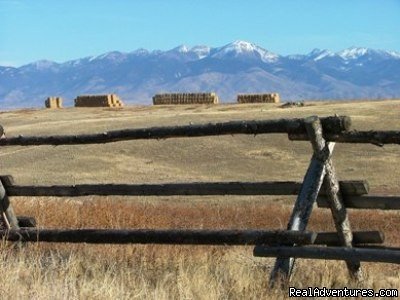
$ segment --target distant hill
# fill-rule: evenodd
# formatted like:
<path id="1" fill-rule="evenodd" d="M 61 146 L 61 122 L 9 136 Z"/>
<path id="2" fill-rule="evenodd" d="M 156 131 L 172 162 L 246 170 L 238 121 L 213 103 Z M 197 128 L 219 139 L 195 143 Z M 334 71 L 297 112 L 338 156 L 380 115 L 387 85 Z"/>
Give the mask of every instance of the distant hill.
<path id="1" fill-rule="evenodd" d="M 354 47 L 335 53 L 328 50 L 316 49 L 305 55 L 296 55 L 282 56 L 271 52 L 251 43 L 243 41 L 236 41 L 225 46 L 214 48 L 206 46 L 196 46 L 192 48 L 180 46 L 168 51 L 149 51 L 142 48 L 127 54 L 115 51 L 92 57 L 87 57 L 62 63 L 43 60 L 19 67 L 0 67 L 0 104 L 2 108 L 31 107 L 42 107 L 45 98 L 51 95 L 63 97 L 67 105 L 71 105 L 74 98 L 80 94 L 117 93 L 125 103 L 150 104 L 152 95 L 161 92 L 215 91 L 223 102 L 235 101 L 237 93 L 270 92 L 279 92 L 282 100 L 323 99 L 372 99 L 400 97 L 400 53 L 388 51 Z"/>

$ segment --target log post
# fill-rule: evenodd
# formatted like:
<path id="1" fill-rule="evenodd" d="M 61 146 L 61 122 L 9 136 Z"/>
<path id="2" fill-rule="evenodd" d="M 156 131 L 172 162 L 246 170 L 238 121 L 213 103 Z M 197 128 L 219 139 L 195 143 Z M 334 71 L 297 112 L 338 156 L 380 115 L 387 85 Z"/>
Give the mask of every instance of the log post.
<path id="1" fill-rule="evenodd" d="M 321 157 L 328 159 L 334 149 L 334 143 L 329 143 L 328 147 L 324 148 L 324 153 L 314 153 L 307 171 L 299 194 L 296 200 L 294 208 L 287 227 L 288 230 L 294 230 L 303 231 L 306 229 L 313 206 L 317 198 L 325 176 L 325 161 Z M 294 267 L 294 258 L 283 258 L 278 257 L 270 277 L 270 285 L 273 286 L 278 279 L 282 280 L 282 283 L 289 281 Z M 313 140 L 320 135 L 322 136 L 322 128 L 315 126 L 316 121 L 314 117 L 305 118 L 305 125 L 309 138 Z M 254 252 L 258 252 L 256 248 Z"/>
<path id="2" fill-rule="evenodd" d="M 328 144 L 325 140 L 322 134 L 322 127 L 318 117 L 310 117 L 313 121 L 310 125 L 315 129 L 311 131 L 314 135 L 310 139 L 316 158 L 325 164 L 325 175 L 323 184 L 331 211 L 337 232 L 343 246 L 351 248 L 352 246 L 353 237 L 346 209 L 343 203 L 343 199 L 339 188 L 339 184 L 331 158 L 327 149 Z M 363 276 L 360 266 L 360 261 L 356 260 L 347 260 L 346 263 L 349 271 L 352 278 L 361 281 Z"/>
<path id="3" fill-rule="evenodd" d="M 1 216 L 7 229 L 19 229 L 18 220 L 11 205 L 4 186 L 3 183 L 4 178 L 0 178 L 0 202 Z M 9 180 L 13 180 L 10 177 Z"/>

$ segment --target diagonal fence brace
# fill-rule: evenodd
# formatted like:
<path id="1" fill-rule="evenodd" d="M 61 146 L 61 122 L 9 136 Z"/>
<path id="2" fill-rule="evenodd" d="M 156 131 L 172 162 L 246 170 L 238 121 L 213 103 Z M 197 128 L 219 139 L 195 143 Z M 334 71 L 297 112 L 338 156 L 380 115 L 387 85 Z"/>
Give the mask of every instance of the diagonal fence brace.
<path id="1" fill-rule="evenodd" d="M 326 191 L 335 223 L 336 228 L 342 244 L 347 247 L 351 247 L 352 243 L 352 234 L 346 212 L 339 189 L 339 185 L 337 181 L 331 159 L 334 143 L 328 143 L 324 140 L 322 127 L 319 118 L 315 116 L 305 119 L 305 125 L 307 133 L 313 147 L 314 153 L 304 179 L 302 187 L 298 196 L 287 228 L 291 230 L 305 231 L 311 212 L 323 182 L 326 187 Z M 273 287 L 278 279 L 285 283 L 289 281 L 293 271 L 295 260 L 293 257 L 278 257 L 270 277 L 270 285 Z M 354 279 L 362 279 L 362 275 L 359 262 L 353 260 L 351 261 L 346 261 L 349 270 Z M 253 252 L 257 254 L 262 252 L 262 247 L 258 246 Z"/>
<path id="2" fill-rule="evenodd" d="M 294 208 L 287 227 L 288 230 L 294 230 L 303 231 L 306 229 L 314 204 L 315 203 L 322 185 L 325 174 L 325 164 L 323 159 L 329 157 L 333 150 L 335 144 L 330 142 L 322 153 L 314 153 L 310 162 L 310 164 L 305 175 L 301 189 L 295 202 Z M 293 257 L 288 258 L 278 257 L 270 277 L 270 285 L 274 287 L 276 281 L 287 282 L 289 281 L 293 271 L 295 260 Z M 308 117 L 305 121 L 305 126 L 308 134 L 311 140 L 315 135 L 315 128 L 311 125 L 315 120 Z M 255 253 L 259 252 L 256 246 Z"/>
<path id="3" fill-rule="evenodd" d="M 318 159 L 325 163 L 325 177 L 323 183 L 327 197 L 329 207 L 330 207 L 336 230 L 343 246 L 351 248 L 352 246 L 353 236 L 348 217 L 346 208 L 343 202 L 343 198 L 340 190 L 338 181 L 333 163 L 327 151 L 327 146 L 329 143 L 325 141 L 322 132 L 322 127 L 318 117 L 310 117 L 313 121 L 310 125 L 315 129 L 311 131 L 310 139 L 314 152 Z M 361 281 L 363 280 L 363 276 L 360 265 L 360 261 L 356 259 L 345 260 L 351 277 L 356 280 Z M 321 154 L 321 156 L 317 156 L 317 152 Z"/>

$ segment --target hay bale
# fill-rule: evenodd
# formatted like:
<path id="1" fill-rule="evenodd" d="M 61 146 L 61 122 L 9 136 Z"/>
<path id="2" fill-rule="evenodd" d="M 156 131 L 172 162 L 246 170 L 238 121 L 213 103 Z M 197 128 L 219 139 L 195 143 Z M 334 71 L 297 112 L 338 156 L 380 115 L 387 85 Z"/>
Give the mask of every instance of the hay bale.
<path id="1" fill-rule="evenodd" d="M 218 104 L 219 102 L 218 96 L 214 93 L 166 93 L 162 94 L 157 94 L 153 96 L 153 105 L 167 105 L 188 104 Z"/>
<path id="2" fill-rule="evenodd" d="M 45 107 L 48 108 L 62 108 L 62 98 L 60 97 L 48 97 L 45 101 Z"/>
<path id="3" fill-rule="evenodd" d="M 108 94 L 104 95 L 82 95 L 78 96 L 75 100 L 75 107 L 123 107 L 124 105 L 123 103 L 120 99 L 116 94 Z"/>
<path id="4" fill-rule="evenodd" d="M 240 103 L 279 103 L 280 101 L 279 94 L 277 93 L 264 93 L 262 94 L 238 94 L 237 97 L 237 102 Z"/>

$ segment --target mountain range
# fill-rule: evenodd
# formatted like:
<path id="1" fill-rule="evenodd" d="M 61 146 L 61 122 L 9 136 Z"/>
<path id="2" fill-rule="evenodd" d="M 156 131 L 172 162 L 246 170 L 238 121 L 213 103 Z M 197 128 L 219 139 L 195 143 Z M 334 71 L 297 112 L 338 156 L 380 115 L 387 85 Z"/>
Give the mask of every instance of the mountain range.
<path id="1" fill-rule="evenodd" d="M 117 93 L 125 103 L 136 104 L 150 104 L 152 96 L 157 93 L 168 92 L 216 92 L 222 102 L 235 102 L 237 93 L 279 92 L 282 101 L 333 99 L 379 99 L 400 97 L 400 52 L 353 47 L 337 52 L 315 49 L 308 54 L 281 56 L 246 41 L 236 41 L 221 47 L 197 46 L 190 48 L 183 45 L 167 51 L 139 49 L 128 53 L 115 51 L 60 63 L 46 60 L 41 60 L 19 67 L 0 66 L 0 104 L 2 108 L 41 107 L 48 96 L 63 96 L 65 105 L 71 105 L 77 95 L 84 94 Z"/>

